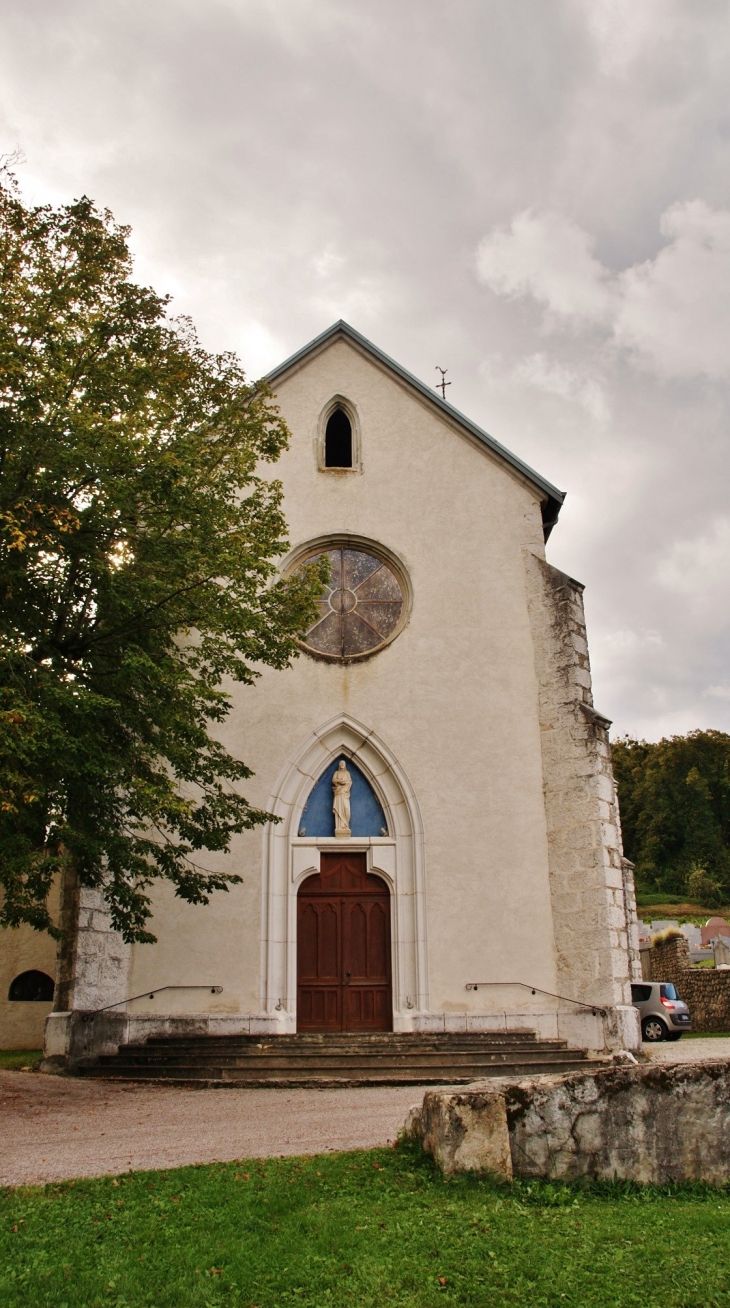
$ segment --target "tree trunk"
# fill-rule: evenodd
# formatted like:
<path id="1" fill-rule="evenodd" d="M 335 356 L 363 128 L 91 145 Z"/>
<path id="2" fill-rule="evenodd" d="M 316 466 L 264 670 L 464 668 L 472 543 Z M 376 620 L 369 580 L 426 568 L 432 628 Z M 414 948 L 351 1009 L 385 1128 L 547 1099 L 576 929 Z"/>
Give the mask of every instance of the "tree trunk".
<path id="1" fill-rule="evenodd" d="M 69 862 L 62 873 L 61 880 L 59 925 L 63 934 L 59 942 L 57 957 L 57 975 L 54 999 L 54 1011 L 63 1012 L 71 1011 L 73 1004 L 76 974 L 79 915 L 80 887 L 77 871 L 73 863 Z"/>

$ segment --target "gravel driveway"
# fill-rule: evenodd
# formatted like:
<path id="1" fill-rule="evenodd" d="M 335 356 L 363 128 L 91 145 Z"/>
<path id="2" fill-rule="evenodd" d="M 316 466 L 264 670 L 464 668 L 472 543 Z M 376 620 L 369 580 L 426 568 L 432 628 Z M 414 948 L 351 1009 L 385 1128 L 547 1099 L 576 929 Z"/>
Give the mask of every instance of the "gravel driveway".
<path id="1" fill-rule="evenodd" d="M 691 1062 L 730 1058 L 730 1037 L 695 1038 L 683 1036 L 680 1041 L 663 1043 L 654 1046 L 644 1045 L 644 1050 L 651 1061 L 668 1062 Z"/>
<path id="2" fill-rule="evenodd" d="M 120 1173 L 130 1169 L 165 1169 L 193 1163 L 282 1155 L 293 1155 L 375 1147 L 392 1142 L 401 1130 L 408 1108 L 422 1099 L 424 1087 L 362 1087 L 338 1090 L 226 1089 L 187 1089 L 86 1080 L 0 1070 L 0 1184 L 12 1186 Z"/>
<path id="3" fill-rule="evenodd" d="M 164 1169 L 188 1164 L 251 1157 L 304 1154 L 373 1147 L 392 1143 L 401 1129 L 409 1106 L 421 1101 L 425 1087 L 362 1087 L 338 1090 L 228 1089 L 189 1089 L 66 1078 L 0 1070 L 0 1184 L 13 1186 L 120 1173 L 130 1169 Z M 645 1048 L 651 1061 L 669 1062 L 730 1058 L 730 1038 L 692 1039 Z"/>

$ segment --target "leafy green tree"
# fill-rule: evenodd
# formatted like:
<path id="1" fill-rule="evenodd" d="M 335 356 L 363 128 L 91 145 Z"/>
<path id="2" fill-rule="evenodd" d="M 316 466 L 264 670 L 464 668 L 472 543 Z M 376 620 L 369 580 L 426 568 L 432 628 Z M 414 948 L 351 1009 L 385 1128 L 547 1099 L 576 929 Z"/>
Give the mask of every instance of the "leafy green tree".
<path id="1" fill-rule="evenodd" d="M 710 729 L 664 739 L 655 744 L 623 738 L 612 744 L 612 760 L 618 788 L 625 852 L 636 865 L 637 881 L 661 891 L 684 894 L 690 892 L 689 880 L 700 871 L 707 889 L 715 885 L 715 900 L 730 890 L 730 735 Z"/>
<path id="2" fill-rule="evenodd" d="M 51 880 L 61 872 L 78 884 L 103 888 L 113 924 L 127 940 L 149 941 L 149 884 L 166 877 L 185 901 L 199 904 L 240 877 L 201 868 L 197 851 L 226 851 L 232 835 L 267 820 L 268 815 L 247 803 L 240 786 L 252 774 L 214 735 L 231 705 L 223 680 L 252 684 L 264 664 L 282 670 L 297 652 L 296 637 L 313 619 L 321 581 L 316 568 L 282 581 L 273 562 L 288 549 L 280 483 L 261 476 L 260 461 L 275 461 L 289 435 L 265 385 L 249 385 L 234 354 L 211 355 L 202 348 L 189 321 L 169 319 L 166 299 L 132 281 L 127 230 L 85 198 L 65 207 L 26 207 L 9 175 L 0 178 L 0 371 L 0 924 L 30 924 L 57 934 L 46 907 Z"/>
<path id="3" fill-rule="evenodd" d="M 720 883 L 709 876 L 704 868 L 696 865 L 690 869 L 687 879 L 687 892 L 689 900 L 693 903 L 702 905 L 712 909 L 721 907 L 723 902 L 722 889 Z"/>

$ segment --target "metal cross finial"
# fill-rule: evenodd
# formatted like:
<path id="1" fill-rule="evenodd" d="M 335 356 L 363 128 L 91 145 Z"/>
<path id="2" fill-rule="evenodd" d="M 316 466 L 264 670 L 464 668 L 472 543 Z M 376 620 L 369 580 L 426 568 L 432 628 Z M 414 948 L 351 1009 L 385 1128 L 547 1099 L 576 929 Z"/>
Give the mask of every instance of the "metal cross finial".
<path id="1" fill-rule="evenodd" d="M 436 389 L 441 389 L 442 397 L 445 401 L 445 388 L 453 383 L 445 381 L 445 377 L 448 370 L 436 365 L 436 370 L 441 373 L 441 381 L 436 384 Z"/>

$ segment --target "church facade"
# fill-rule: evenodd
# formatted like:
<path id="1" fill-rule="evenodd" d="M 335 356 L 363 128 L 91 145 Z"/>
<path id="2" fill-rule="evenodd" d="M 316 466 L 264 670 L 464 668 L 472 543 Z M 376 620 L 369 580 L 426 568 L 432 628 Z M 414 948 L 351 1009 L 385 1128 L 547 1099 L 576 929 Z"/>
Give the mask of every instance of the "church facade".
<path id="1" fill-rule="evenodd" d="M 264 670 L 255 687 L 232 686 L 233 707 L 223 730 L 226 746 L 255 770 L 246 797 L 278 821 L 236 838 L 225 861 L 243 880 L 203 908 L 186 905 L 163 886 L 154 892 L 154 945 L 125 946 L 110 929 L 98 894 L 83 891 L 70 1012 L 50 1014 L 46 1024 L 47 1053 L 60 1059 L 70 1054 L 80 1013 L 106 1009 L 105 1019 L 86 1024 L 84 1039 L 97 1049 L 166 1032 L 281 1034 L 299 1031 L 472 1031 L 525 1027 L 585 1049 L 637 1048 L 641 1035 L 629 992 L 638 959 L 631 869 L 623 859 L 606 719 L 593 707 L 581 585 L 547 563 L 544 544 L 557 519 L 563 494 L 348 326 L 339 322 L 274 371 L 269 379 L 293 438 L 273 472 L 283 482 L 292 549 L 280 565 L 286 573 L 326 553 L 331 577 L 300 655 L 286 671 Z"/>

